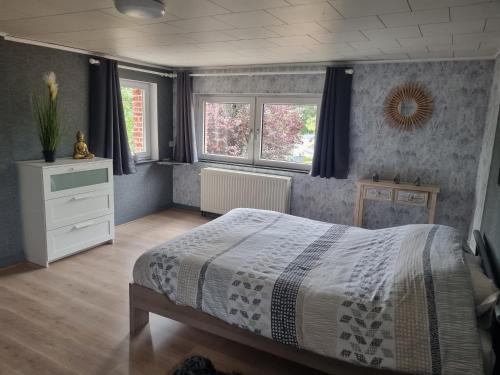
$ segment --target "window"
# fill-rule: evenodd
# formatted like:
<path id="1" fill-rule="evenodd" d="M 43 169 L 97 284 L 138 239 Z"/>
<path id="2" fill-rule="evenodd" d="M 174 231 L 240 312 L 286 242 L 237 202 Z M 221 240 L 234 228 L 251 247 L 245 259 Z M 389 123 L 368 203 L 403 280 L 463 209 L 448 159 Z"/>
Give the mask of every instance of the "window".
<path id="1" fill-rule="evenodd" d="M 253 154 L 252 143 L 254 103 L 252 98 L 232 98 L 214 97 L 203 100 L 203 107 L 202 111 L 203 119 L 203 148 L 202 153 L 206 158 L 214 160 L 226 160 L 229 158 L 241 162 L 251 162 Z"/>
<path id="2" fill-rule="evenodd" d="M 125 79 L 120 79 L 121 93 L 129 145 L 135 160 L 158 159 L 157 122 L 157 105 L 156 84 Z"/>
<path id="3" fill-rule="evenodd" d="M 267 97 L 234 97 L 198 96 L 197 101 L 197 119 L 199 152 L 202 159 L 227 161 L 259 165 L 310 170 L 313 156 L 316 127 L 319 115 L 320 102 L 321 98 L 316 96 L 312 97 L 271 96 Z"/>

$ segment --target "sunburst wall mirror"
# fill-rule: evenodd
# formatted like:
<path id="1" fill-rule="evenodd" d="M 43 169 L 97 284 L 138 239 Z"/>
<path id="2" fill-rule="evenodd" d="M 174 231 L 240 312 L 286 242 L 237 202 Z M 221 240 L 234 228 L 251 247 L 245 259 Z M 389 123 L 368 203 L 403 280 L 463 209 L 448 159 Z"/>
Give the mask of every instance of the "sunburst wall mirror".
<path id="1" fill-rule="evenodd" d="M 384 114 L 390 126 L 401 130 L 410 131 L 423 125 L 429 120 L 433 112 L 434 106 L 434 102 L 432 97 L 423 86 L 417 83 L 407 83 L 392 89 L 386 99 L 384 107 Z"/>

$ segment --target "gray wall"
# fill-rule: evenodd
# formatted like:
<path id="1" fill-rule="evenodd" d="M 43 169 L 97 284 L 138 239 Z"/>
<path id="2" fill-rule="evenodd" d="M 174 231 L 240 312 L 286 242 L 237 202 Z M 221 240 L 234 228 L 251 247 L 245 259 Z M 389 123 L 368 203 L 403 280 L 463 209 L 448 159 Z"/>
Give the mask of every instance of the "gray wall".
<path id="1" fill-rule="evenodd" d="M 45 72 L 53 70 L 57 75 L 60 88 L 60 106 L 66 131 L 62 138 L 57 156 L 71 156 L 75 133 L 79 129 L 88 134 L 88 56 L 35 46 L 0 40 L 0 149 L 0 268 L 23 260 L 21 226 L 17 180 L 15 161 L 20 160 L 38 159 L 42 157 L 41 150 L 32 116 L 30 101 L 32 93 L 37 90 L 43 90 L 42 76 Z M 138 166 L 138 174 L 129 176 L 115 177 L 115 190 L 116 220 L 118 224 L 167 207 L 172 201 L 172 179 L 170 167 L 161 167 L 151 164 Z M 160 123 L 159 135 L 162 143 L 160 152 L 164 157 L 169 156 L 169 150 L 166 146 L 172 132 L 171 113 L 172 109 L 171 82 L 162 78 L 162 83 L 159 87 L 160 111 L 159 115 Z"/>
<path id="2" fill-rule="evenodd" d="M 62 108 L 63 122 L 67 130 L 63 136 L 58 156 L 71 155 L 74 135 L 79 128 L 85 131 L 88 127 L 88 57 L 76 54 L 0 40 L 0 182 L 0 266 L 5 266 L 23 259 L 16 166 L 14 160 L 40 159 L 42 155 L 32 115 L 30 102 L 32 93 L 45 88 L 41 78 L 45 72 L 52 70 L 57 74 L 60 87 L 60 107 Z"/>
<path id="3" fill-rule="evenodd" d="M 497 123 L 499 114 L 500 102 L 500 56 L 496 60 L 494 69 L 488 107 L 486 117 L 486 123 L 484 132 L 479 164 L 478 169 L 478 175 L 476 183 L 476 193 L 474 217 L 472 225 L 472 229 L 480 229 L 482 225 L 482 221 L 485 207 L 485 203 L 492 160 L 495 141 L 495 135 L 497 131 Z"/>
<path id="4" fill-rule="evenodd" d="M 450 62 L 383 64 L 362 64 L 354 66 L 351 124 L 351 157 L 349 179 L 343 180 L 313 178 L 304 174 L 278 172 L 293 176 L 292 199 L 292 213 L 301 216 L 338 223 L 352 224 L 355 195 L 355 181 L 377 172 L 383 177 L 392 178 L 398 171 L 404 180 L 413 180 L 417 175 L 422 178 L 423 183 L 440 185 L 442 190 L 438 197 L 437 222 L 456 227 L 465 235 L 468 231 L 473 212 L 475 184 L 493 68 L 493 61 L 465 61 L 461 62 Z M 277 76 L 195 77 L 194 88 L 195 93 L 322 93 L 324 75 L 275 75 Z M 401 132 L 391 128 L 385 123 L 383 115 L 383 102 L 390 89 L 397 85 L 409 81 L 422 82 L 434 96 L 436 109 L 430 122 L 414 132 Z M 374 228 L 417 222 L 426 222 L 426 211 L 414 207 L 379 203 L 373 203 L 366 206 L 365 227 Z M 209 164 L 199 163 L 192 166 L 179 166 L 174 168 L 174 203 L 199 207 L 199 169 Z"/>
<path id="5" fill-rule="evenodd" d="M 492 143 L 494 138 L 493 152 L 489 172 L 489 178 L 481 183 L 486 189 L 486 194 L 481 230 L 486 235 L 489 245 L 494 249 L 500 261 L 500 187 L 499 183 L 500 165 L 500 118 L 499 114 L 500 102 L 500 58 L 497 58 L 496 65 L 494 83 L 492 91 L 492 99 L 490 102 L 489 115 L 491 112 L 491 118 L 489 118 L 493 126 L 492 138 L 487 142 Z M 496 129 L 496 136 L 494 135 Z"/>
<path id="6" fill-rule="evenodd" d="M 124 176 L 115 176 L 114 180 L 115 188 L 115 219 L 117 225 L 169 207 L 172 203 L 172 166 L 161 166 L 154 163 L 137 164 L 137 173 Z M 169 146 L 169 142 L 172 138 L 172 80 L 159 76 L 121 69 L 119 73 L 121 77 L 141 81 L 157 83 L 158 107 L 158 125 L 159 155 L 160 159 L 172 157 L 172 150 Z"/>

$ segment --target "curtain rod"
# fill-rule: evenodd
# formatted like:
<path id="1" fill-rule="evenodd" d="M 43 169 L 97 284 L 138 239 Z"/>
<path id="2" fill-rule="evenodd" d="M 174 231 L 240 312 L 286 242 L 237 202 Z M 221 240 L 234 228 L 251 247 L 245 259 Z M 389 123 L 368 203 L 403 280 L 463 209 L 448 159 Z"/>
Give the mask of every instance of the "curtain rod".
<path id="1" fill-rule="evenodd" d="M 167 73 L 161 72 L 145 69 L 133 67 L 125 65 L 118 65 L 118 68 L 128 70 L 140 72 L 150 74 L 158 75 L 162 77 L 172 78 L 176 78 L 176 74 L 172 73 Z M 93 65 L 99 65 L 100 61 L 99 60 L 94 58 L 89 58 L 89 63 Z"/>
<path id="2" fill-rule="evenodd" d="M 325 70 L 319 70 L 315 71 L 279 71 L 257 72 L 248 72 L 226 73 L 193 73 L 189 76 L 196 77 L 207 77 L 230 76 L 258 76 L 281 75 L 303 75 L 322 74 L 326 74 Z M 353 69 L 346 69 L 346 74 L 353 74 Z"/>
<path id="3" fill-rule="evenodd" d="M 119 57 L 87 50 L 52 43 L 37 41 L 38 40 L 27 39 L 10 36 L 8 33 L 0 32 L 0 37 L 7 41 L 43 47 L 75 53 L 85 55 L 91 55 L 98 56 L 115 60 L 121 62 L 144 66 L 160 69 L 169 69 L 169 67 L 150 64 L 146 62 L 123 57 Z"/>
<path id="4" fill-rule="evenodd" d="M 158 75 L 164 77 L 171 78 L 175 78 L 177 75 L 173 73 L 165 73 L 149 70 L 140 68 L 132 67 L 124 65 L 118 65 L 118 68 L 128 70 Z"/>
<path id="5" fill-rule="evenodd" d="M 191 73 L 190 76 L 193 77 L 202 77 L 245 76 L 260 76 L 283 75 L 302 75 L 325 74 L 325 70 L 305 71 L 278 71 L 256 72 L 249 72 L 207 73 Z M 118 68 L 128 70 L 135 71 L 162 76 L 163 77 L 174 78 L 178 75 L 174 73 L 166 73 L 145 69 L 139 68 L 123 65 L 118 65 Z M 95 65 L 99 65 L 100 61 L 94 58 L 90 58 L 88 63 Z M 348 68 L 345 70 L 346 74 L 353 74 L 353 69 Z"/>

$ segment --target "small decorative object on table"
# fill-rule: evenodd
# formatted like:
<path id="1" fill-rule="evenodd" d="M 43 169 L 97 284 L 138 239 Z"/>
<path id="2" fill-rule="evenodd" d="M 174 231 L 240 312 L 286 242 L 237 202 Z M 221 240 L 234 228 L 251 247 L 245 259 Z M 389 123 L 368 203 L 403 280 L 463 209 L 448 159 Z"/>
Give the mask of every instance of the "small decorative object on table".
<path id="1" fill-rule="evenodd" d="M 374 182 L 378 182 L 379 181 L 379 177 L 378 173 L 375 173 L 372 177 L 372 181 Z"/>
<path id="2" fill-rule="evenodd" d="M 421 178 L 419 177 L 418 176 L 414 182 L 415 186 L 421 186 Z"/>
<path id="3" fill-rule="evenodd" d="M 399 172 L 398 175 L 397 173 L 393 180 L 395 184 L 400 184 L 401 180 Z"/>
<path id="4" fill-rule="evenodd" d="M 89 152 L 87 144 L 85 142 L 84 134 L 80 131 L 78 131 L 76 135 L 77 142 L 75 143 L 74 147 L 74 151 L 73 158 L 76 159 L 90 159 L 94 158 L 94 154 L 93 154 Z"/>
<path id="5" fill-rule="evenodd" d="M 55 162 L 55 153 L 60 141 L 61 132 L 61 128 L 58 110 L 58 85 L 56 81 L 56 76 L 54 72 L 49 72 L 43 78 L 49 92 L 48 100 L 44 100 L 34 95 L 32 101 L 33 108 L 35 119 L 38 124 L 38 129 L 39 137 L 46 162 Z"/>

